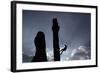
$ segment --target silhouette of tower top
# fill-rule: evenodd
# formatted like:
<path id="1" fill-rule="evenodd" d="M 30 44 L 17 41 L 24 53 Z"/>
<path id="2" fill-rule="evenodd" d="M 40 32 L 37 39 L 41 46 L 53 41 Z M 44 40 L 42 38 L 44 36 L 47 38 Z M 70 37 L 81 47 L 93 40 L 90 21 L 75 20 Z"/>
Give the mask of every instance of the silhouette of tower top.
<path id="1" fill-rule="evenodd" d="M 54 18 L 53 21 L 54 24 L 57 25 L 58 25 L 57 18 Z"/>
<path id="2" fill-rule="evenodd" d="M 59 26 L 58 25 L 57 18 L 55 18 L 53 19 L 53 23 L 52 30 L 55 31 L 59 31 Z"/>
<path id="3" fill-rule="evenodd" d="M 57 21 L 57 18 L 54 18 L 53 20 L 53 24 L 52 28 L 53 32 L 53 42 L 54 54 L 54 61 L 60 61 L 60 54 L 59 49 L 60 51 L 59 44 L 59 39 L 58 32 L 60 28 Z"/>

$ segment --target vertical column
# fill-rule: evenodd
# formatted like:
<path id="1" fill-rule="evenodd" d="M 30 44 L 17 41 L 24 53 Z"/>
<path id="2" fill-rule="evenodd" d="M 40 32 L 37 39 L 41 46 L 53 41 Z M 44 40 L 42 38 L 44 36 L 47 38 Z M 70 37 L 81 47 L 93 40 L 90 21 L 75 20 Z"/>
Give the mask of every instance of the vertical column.
<path id="1" fill-rule="evenodd" d="M 54 54 L 54 61 L 60 61 L 60 54 L 59 49 L 60 51 L 59 44 L 59 38 L 58 34 L 60 26 L 59 28 L 58 23 L 56 18 L 53 19 L 53 24 L 52 28 L 53 32 L 53 42 Z"/>

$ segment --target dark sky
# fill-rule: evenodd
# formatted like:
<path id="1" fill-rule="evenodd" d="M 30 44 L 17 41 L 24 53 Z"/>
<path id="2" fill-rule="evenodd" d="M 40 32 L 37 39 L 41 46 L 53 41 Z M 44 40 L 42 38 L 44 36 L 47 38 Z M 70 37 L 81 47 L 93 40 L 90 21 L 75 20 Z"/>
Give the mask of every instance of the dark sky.
<path id="1" fill-rule="evenodd" d="M 90 26 L 91 22 L 90 24 L 91 15 L 88 13 L 83 13 L 67 12 L 58 12 L 42 11 L 37 11 L 23 10 L 23 17 L 22 38 L 23 50 L 23 54 L 30 56 L 34 56 L 35 54 L 35 50 L 34 39 L 38 31 L 43 31 L 45 35 L 46 43 L 46 48 L 47 54 L 50 53 L 51 53 L 52 56 L 53 54 L 53 43 L 52 38 L 53 40 L 52 35 L 53 37 L 52 32 L 52 20 L 53 18 L 57 18 L 58 22 L 59 27 L 60 25 L 59 36 L 59 44 L 61 48 L 64 47 L 65 42 L 68 46 L 68 50 L 62 54 L 61 58 L 64 60 L 66 59 L 63 59 L 71 55 L 71 52 L 75 49 L 81 47 L 79 46 L 88 47 L 87 51 L 88 50 L 90 49 L 90 29 L 91 31 L 90 27 L 92 26 Z"/>

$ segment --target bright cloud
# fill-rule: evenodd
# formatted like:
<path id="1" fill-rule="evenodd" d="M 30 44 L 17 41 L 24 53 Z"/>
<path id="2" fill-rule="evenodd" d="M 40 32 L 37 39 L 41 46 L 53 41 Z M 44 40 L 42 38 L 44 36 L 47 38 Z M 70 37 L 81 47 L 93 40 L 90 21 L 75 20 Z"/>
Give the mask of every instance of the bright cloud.
<path id="1" fill-rule="evenodd" d="M 90 50 L 88 50 L 88 48 L 84 46 L 80 46 L 77 48 L 72 50 L 71 55 L 70 56 L 65 59 L 67 60 L 83 60 L 90 59 Z"/>
<path id="2" fill-rule="evenodd" d="M 53 61 L 54 60 L 53 53 L 54 52 L 51 51 L 47 52 L 47 57 L 48 61 Z"/>

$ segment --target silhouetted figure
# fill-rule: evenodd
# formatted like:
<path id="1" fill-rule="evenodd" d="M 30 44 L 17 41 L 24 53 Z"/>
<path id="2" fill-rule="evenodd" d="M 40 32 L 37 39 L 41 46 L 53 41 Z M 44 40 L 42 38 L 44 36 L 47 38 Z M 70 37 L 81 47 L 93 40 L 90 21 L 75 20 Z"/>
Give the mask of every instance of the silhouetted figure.
<path id="1" fill-rule="evenodd" d="M 36 51 L 35 55 L 32 60 L 32 62 L 40 62 L 47 61 L 46 53 L 46 49 L 45 36 L 43 32 L 39 31 L 36 36 L 34 42 L 36 47 Z"/>
<path id="2" fill-rule="evenodd" d="M 53 42 L 54 54 L 54 61 L 60 61 L 60 52 L 59 43 L 59 39 L 58 32 L 60 28 L 58 25 L 57 19 L 55 17 L 53 20 L 53 24 L 52 28 L 53 32 Z"/>
<path id="3" fill-rule="evenodd" d="M 60 50 L 60 55 L 64 52 L 62 51 L 66 51 L 67 47 L 67 46 L 66 44 L 64 48 Z"/>

